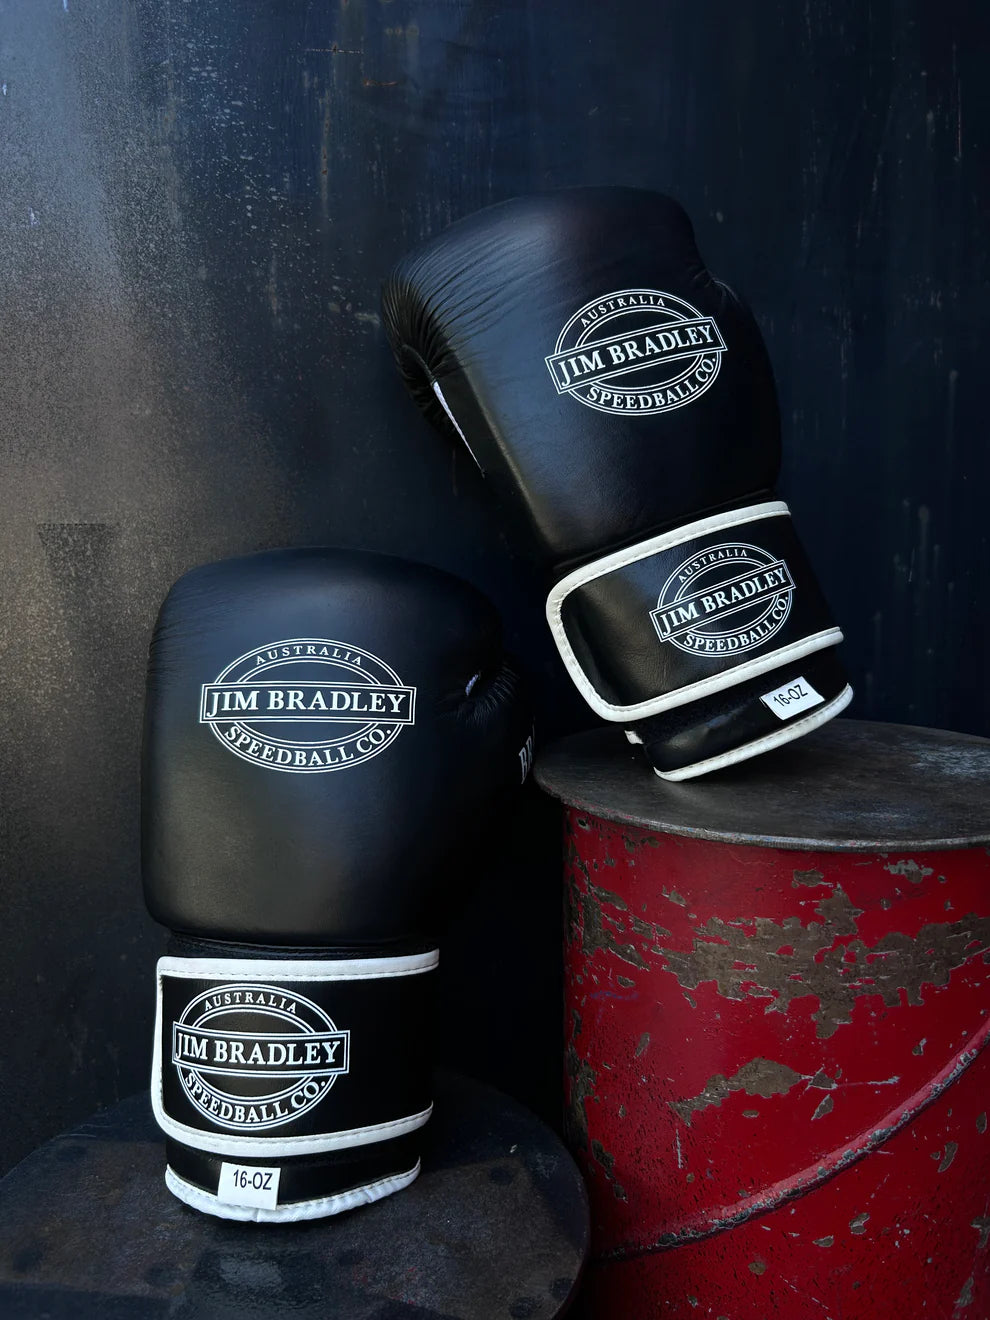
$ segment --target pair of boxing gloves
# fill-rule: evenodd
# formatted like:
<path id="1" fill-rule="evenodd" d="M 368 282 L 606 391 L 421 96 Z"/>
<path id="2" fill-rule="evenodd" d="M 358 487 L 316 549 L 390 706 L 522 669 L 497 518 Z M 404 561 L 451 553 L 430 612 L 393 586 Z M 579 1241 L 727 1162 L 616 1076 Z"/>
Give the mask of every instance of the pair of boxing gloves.
<path id="1" fill-rule="evenodd" d="M 430 1113 L 430 999 L 438 958 L 435 940 L 456 874 L 450 865 L 525 776 L 531 752 L 529 709 L 505 657 L 494 607 L 468 584 L 432 568 L 356 551 L 312 549 L 269 552 L 196 569 L 178 581 L 163 606 L 151 648 L 143 766 L 143 873 L 151 914 L 175 933 L 159 968 L 152 1098 L 167 1141 L 167 1185 L 187 1204 L 225 1218 L 279 1222 L 332 1214 L 396 1192 L 417 1176 L 421 1133 Z M 388 337 L 411 391 L 431 420 L 471 453 L 512 521 L 548 562 L 548 620 L 567 670 L 595 713 L 622 726 L 661 776 L 676 780 L 716 770 L 796 738 L 840 712 L 852 696 L 834 649 L 840 640 L 783 504 L 771 494 L 779 463 L 779 424 L 770 364 L 750 311 L 702 265 L 687 216 L 672 200 L 646 191 L 574 189 L 497 205 L 459 223 L 399 264 L 386 283 L 383 304 Z"/>

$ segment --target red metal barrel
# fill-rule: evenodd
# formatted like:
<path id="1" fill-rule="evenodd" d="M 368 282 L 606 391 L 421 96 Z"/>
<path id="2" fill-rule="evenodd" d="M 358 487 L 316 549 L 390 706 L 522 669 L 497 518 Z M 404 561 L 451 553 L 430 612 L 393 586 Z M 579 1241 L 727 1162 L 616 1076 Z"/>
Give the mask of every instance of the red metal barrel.
<path id="1" fill-rule="evenodd" d="M 570 1137 L 590 1189 L 593 1221 L 592 1262 L 584 1297 L 593 1320 L 672 1316 L 726 1320 L 985 1320 L 990 1314 L 990 1051 L 990 741 L 938 731 L 838 720 L 802 742 L 718 776 L 678 785 L 660 782 L 614 730 L 579 735 L 550 749 L 537 766 L 537 779 L 566 806 L 566 1062 Z"/>

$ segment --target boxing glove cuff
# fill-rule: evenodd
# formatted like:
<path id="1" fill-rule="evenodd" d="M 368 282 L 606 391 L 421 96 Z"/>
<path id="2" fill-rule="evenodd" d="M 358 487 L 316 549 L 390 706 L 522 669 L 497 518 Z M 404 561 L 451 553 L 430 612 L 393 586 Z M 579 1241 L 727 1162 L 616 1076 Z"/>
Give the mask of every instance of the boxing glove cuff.
<path id="1" fill-rule="evenodd" d="M 606 721 L 628 722 L 657 715 L 794 662 L 841 641 L 783 502 L 769 501 L 708 516 L 582 566 L 558 581 L 547 599 L 547 618 L 566 668 L 590 707 Z"/>
<path id="2" fill-rule="evenodd" d="M 151 1098 L 156 1119 L 168 1139 L 169 1163 L 166 1179 L 173 1194 L 197 1208 L 228 1218 L 273 1221 L 318 1217 L 374 1200 L 410 1183 L 419 1171 L 415 1133 L 431 1116 L 429 1050 L 424 1038 L 437 951 L 395 956 L 347 958 L 295 958 L 167 957 L 160 959 Z"/>

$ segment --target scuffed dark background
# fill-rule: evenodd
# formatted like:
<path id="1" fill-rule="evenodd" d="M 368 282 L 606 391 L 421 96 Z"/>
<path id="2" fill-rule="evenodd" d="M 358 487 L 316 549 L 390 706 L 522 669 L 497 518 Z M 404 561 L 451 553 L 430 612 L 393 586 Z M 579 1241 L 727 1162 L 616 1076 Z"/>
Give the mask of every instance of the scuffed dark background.
<path id="1" fill-rule="evenodd" d="M 506 546 L 471 463 L 437 441 L 404 395 L 387 355 L 378 314 L 378 280 L 396 256 L 461 214 L 523 191 L 585 182 L 636 184 L 673 192 L 693 215 L 708 264 L 749 298 L 765 331 L 780 383 L 787 457 L 782 485 L 845 633 L 857 715 L 987 734 L 988 458 L 982 390 L 990 341 L 987 329 L 988 99 L 986 17 L 962 0 L 784 0 L 610 5 L 516 0 L 5 0 L 0 3 L 0 953 L 3 968 L 0 1169 L 64 1126 L 147 1083 L 157 930 L 145 916 L 139 895 L 137 765 L 145 651 L 156 607 L 170 583 L 191 564 L 268 545 L 330 542 L 400 553 L 459 571 L 492 594 L 535 686 L 544 740 L 590 722 L 550 648 L 537 573 Z M 446 940 L 441 1056 L 556 1118 L 559 1023 L 556 809 L 531 788 Z"/>

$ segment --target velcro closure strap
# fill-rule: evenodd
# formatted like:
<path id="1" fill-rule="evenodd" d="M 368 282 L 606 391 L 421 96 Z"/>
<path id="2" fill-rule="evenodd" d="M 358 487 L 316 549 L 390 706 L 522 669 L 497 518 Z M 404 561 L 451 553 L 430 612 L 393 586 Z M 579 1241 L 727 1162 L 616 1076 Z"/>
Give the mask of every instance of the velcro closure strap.
<path id="1" fill-rule="evenodd" d="M 279 1159 L 341 1149 L 397 1138 L 425 1124 L 430 1114 L 431 1049 L 429 1044 L 433 983 L 439 955 L 434 951 L 403 956 L 343 959 L 244 959 L 164 957 L 158 963 L 158 995 L 151 1091 L 155 1117 L 166 1135 L 200 1150 L 249 1158 Z"/>
<path id="2" fill-rule="evenodd" d="M 606 721 L 628 722 L 664 712 L 799 659 L 841 641 L 783 502 L 770 501 L 701 519 L 580 567 L 557 583 L 547 600 L 547 618 L 568 672 L 590 707 Z"/>

